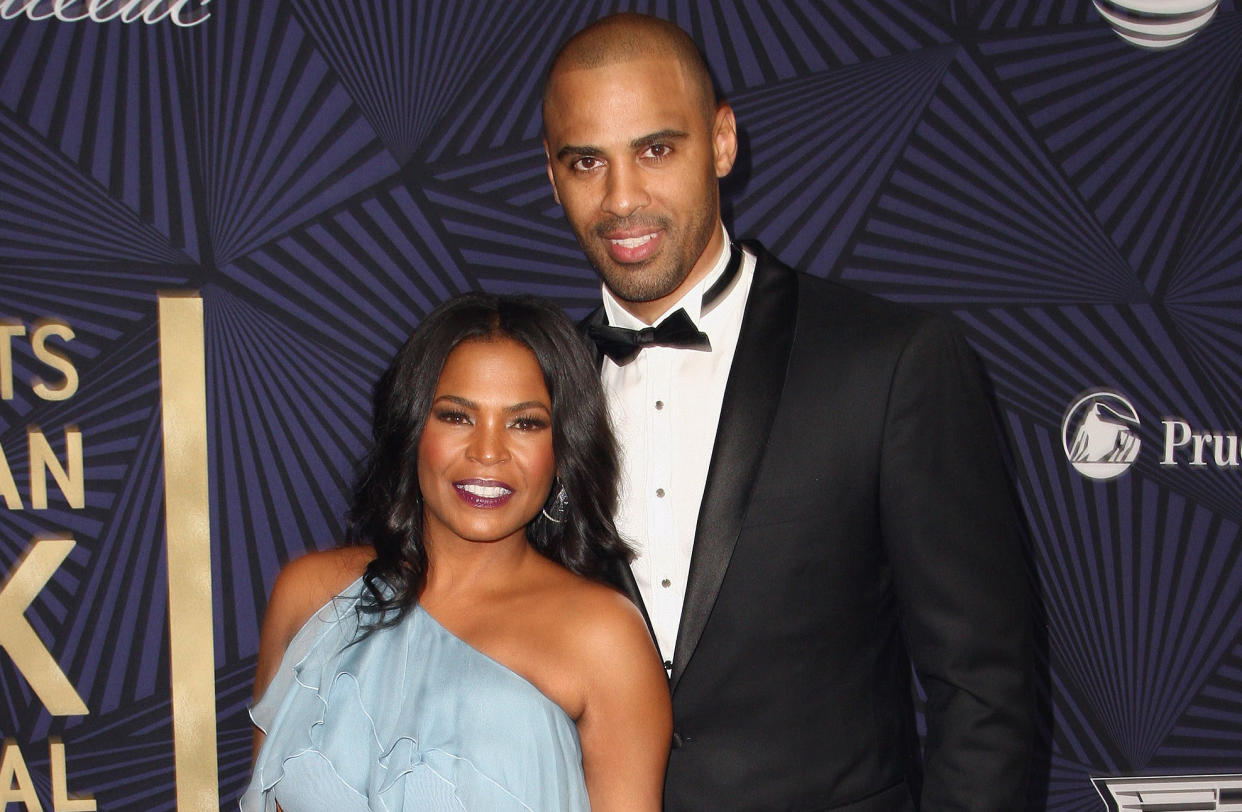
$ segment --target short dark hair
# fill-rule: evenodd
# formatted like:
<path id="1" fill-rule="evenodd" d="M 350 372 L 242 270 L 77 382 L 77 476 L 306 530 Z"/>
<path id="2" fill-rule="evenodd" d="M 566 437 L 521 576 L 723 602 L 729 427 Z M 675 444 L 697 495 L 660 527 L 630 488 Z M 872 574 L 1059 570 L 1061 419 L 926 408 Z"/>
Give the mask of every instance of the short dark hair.
<path id="1" fill-rule="evenodd" d="M 619 473 L 616 447 L 593 354 L 567 314 L 539 297 L 472 292 L 447 300 L 432 311 L 406 341 L 376 385 L 373 397 L 372 443 L 358 477 L 348 518 L 350 540 L 373 545 L 376 558 L 365 568 L 363 611 L 376 617 L 371 628 L 396 624 L 417 601 L 427 575 L 427 556 L 423 538 L 422 496 L 416 471 L 419 443 L 443 367 L 451 351 L 465 341 L 512 340 L 528 348 L 537 360 L 551 399 L 551 425 L 557 479 L 568 496 L 569 510 L 562 524 L 549 521 L 541 512 L 527 526 L 527 539 L 540 553 L 578 574 L 601 581 L 610 559 L 630 560 L 632 552 L 618 534 L 612 516 L 616 505 Z"/>
<path id="2" fill-rule="evenodd" d="M 546 110 L 549 85 L 558 71 L 580 68 L 594 68 L 646 57 L 673 57 L 683 66 L 689 79 L 697 88 L 702 111 L 709 126 L 719 101 L 705 56 L 691 36 L 677 25 L 661 18 L 632 12 L 624 12 L 603 17 L 577 32 L 561 45 L 551 63 L 545 77 L 542 104 Z"/>

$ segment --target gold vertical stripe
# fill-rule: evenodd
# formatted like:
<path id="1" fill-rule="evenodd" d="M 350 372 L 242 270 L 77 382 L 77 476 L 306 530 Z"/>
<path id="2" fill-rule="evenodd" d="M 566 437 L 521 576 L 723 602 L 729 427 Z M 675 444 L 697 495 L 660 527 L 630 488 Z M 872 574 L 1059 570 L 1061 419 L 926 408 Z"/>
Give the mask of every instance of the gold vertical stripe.
<path id="1" fill-rule="evenodd" d="M 168 576 L 174 751 L 178 812 L 216 812 L 219 808 L 217 772 L 214 645 L 209 516 L 205 356 L 202 299 L 196 295 L 159 295 L 159 320 Z"/>

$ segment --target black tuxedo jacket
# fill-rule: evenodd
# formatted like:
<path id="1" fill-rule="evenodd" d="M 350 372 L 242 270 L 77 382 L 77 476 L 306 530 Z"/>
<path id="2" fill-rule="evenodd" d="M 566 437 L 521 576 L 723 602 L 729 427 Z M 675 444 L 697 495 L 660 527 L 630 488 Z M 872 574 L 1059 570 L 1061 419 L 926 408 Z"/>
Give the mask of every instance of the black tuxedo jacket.
<path id="1" fill-rule="evenodd" d="M 792 271 L 755 244 L 758 261 L 726 390 L 700 514 L 671 676 L 675 733 L 666 782 L 665 807 L 670 810 L 1016 810 L 1024 807 L 1032 733 L 1029 589 L 1014 506 L 990 410 L 973 354 L 952 322 Z M 926 692 L 927 750 L 920 759 L 911 695 L 911 662 Z M 617 566 L 616 584 L 643 606 L 628 566 Z"/>

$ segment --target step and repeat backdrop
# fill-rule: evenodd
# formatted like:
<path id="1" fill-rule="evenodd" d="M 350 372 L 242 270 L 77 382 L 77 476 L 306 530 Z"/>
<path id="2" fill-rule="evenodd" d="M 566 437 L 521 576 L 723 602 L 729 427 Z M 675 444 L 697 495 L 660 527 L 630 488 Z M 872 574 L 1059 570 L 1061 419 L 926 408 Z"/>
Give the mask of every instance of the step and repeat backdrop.
<path id="1" fill-rule="evenodd" d="M 583 316 L 599 290 L 548 189 L 540 140 L 540 76 L 561 39 L 600 15 L 627 8 L 669 17 L 695 35 L 740 120 L 743 156 L 725 188 L 726 222 L 735 234 L 759 238 L 787 263 L 896 300 L 954 314 L 966 325 L 991 380 L 1029 529 L 1029 563 L 1039 602 L 1040 740 L 1031 809 L 1242 809 L 1242 143 L 1242 15 L 1235 0 L 667 0 L 627 3 L 560 0 L 0 0 L 0 788 L 0 805 L 9 810 L 207 810 L 233 807 L 249 772 L 251 733 L 246 712 L 266 594 L 284 561 L 340 541 L 346 494 L 367 434 L 370 388 L 395 349 L 433 305 L 465 289 L 543 293 Z"/>

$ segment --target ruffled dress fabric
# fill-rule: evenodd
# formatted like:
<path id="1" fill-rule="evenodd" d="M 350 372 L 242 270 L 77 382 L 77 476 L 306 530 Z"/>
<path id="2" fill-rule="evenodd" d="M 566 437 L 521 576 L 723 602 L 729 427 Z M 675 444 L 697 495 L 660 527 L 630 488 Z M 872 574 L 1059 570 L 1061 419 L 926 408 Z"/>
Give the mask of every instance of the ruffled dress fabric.
<path id="1" fill-rule="evenodd" d="M 455 637 L 418 606 L 397 625 L 359 638 L 358 602 L 363 588 L 360 580 L 320 609 L 291 641 L 278 672 L 250 715 L 266 736 L 240 807 L 245 812 L 274 812 L 277 802 L 285 812 L 380 810 L 389 812 L 589 810 L 576 727 L 564 711 L 524 678 Z"/>

